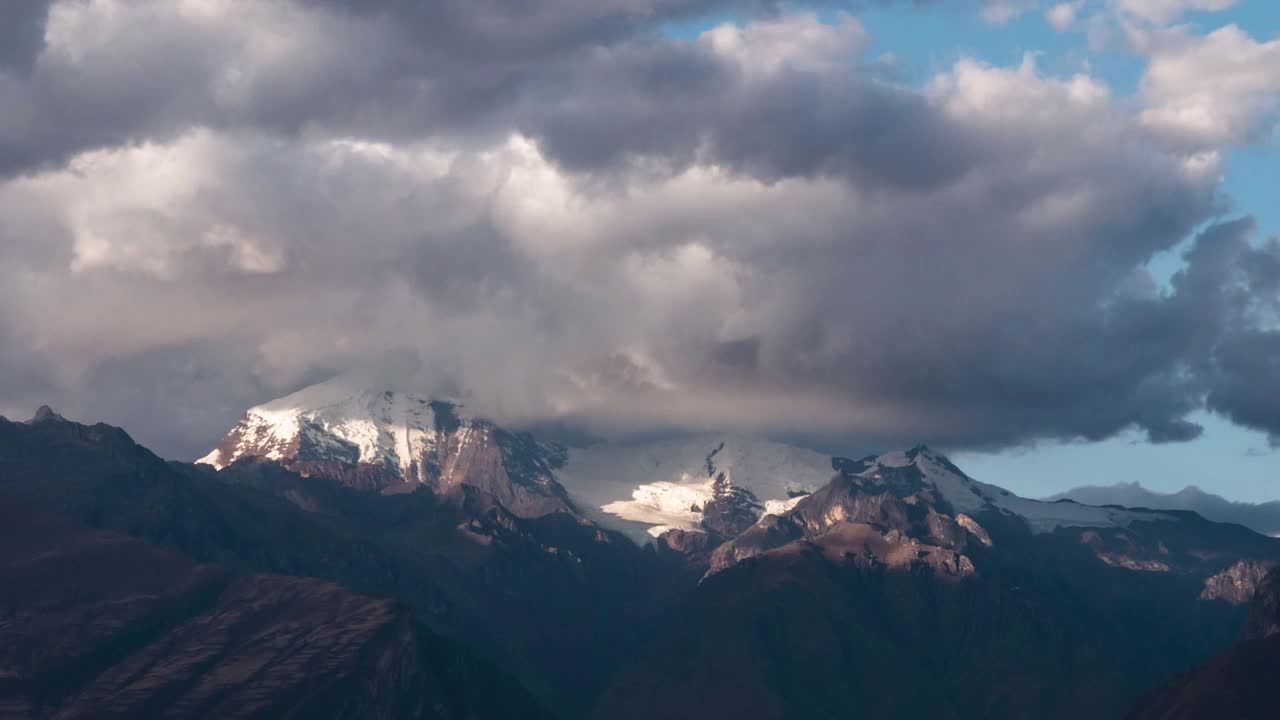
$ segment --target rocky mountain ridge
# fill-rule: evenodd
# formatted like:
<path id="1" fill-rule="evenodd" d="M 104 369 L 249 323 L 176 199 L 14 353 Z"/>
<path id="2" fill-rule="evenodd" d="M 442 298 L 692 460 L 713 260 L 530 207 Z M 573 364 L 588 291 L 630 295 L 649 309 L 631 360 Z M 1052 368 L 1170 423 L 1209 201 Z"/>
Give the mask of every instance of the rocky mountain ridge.
<path id="1" fill-rule="evenodd" d="M 425 486 L 445 495 L 458 486 L 476 487 L 505 510 L 527 519 L 560 513 L 622 533 L 680 558 L 693 573 L 717 572 L 741 559 L 800 541 L 829 545 L 830 550 L 910 567 L 923 562 L 948 575 L 973 572 L 964 548 L 993 543 L 982 517 L 998 517 L 1036 535 L 1069 535 L 1102 563 L 1136 572 L 1184 572 L 1197 576 L 1203 599 L 1244 604 L 1273 559 L 1266 557 L 1235 557 L 1193 549 L 1175 554 L 1163 536 L 1179 525 L 1203 529 L 1188 513 L 1028 499 L 969 477 L 947 458 L 925 446 L 857 459 L 825 456 L 800 448 L 749 436 L 709 437 L 614 445 L 605 443 L 570 448 L 461 414 L 459 405 L 405 393 L 367 390 L 335 379 L 250 409 L 218 447 L 199 462 L 223 469 L 251 458 L 275 462 L 294 472 L 358 489 L 394 495 Z M 834 518 L 818 524 L 808 509 L 824 502 L 848 524 L 870 525 L 866 531 L 844 527 L 822 540 L 838 523 Z M 842 547 L 840 537 L 858 547 Z"/>
<path id="2" fill-rule="evenodd" d="M 714 551 L 710 559 L 709 573 L 719 572 L 742 560 L 798 542 L 810 542 L 826 553 L 866 567 L 912 568 L 924 565 L 943 577 L 961 577 L 974 573 L 973 561 L 963 553 L 970 545 L 991 546 L 990 536 L 976 521 L 962 513 L 956 513 L 936 486 L 928 481 L 915 462 L 924 459 L 936 464 L 942 462 L 923 447 L 908 452 L 909 464 L 888 466 L 870 458 L 859 461 L 833 459 L 834 477 L 826 486 L 798 500 L 794 507 L 779 514 L 770 514 Z"/>

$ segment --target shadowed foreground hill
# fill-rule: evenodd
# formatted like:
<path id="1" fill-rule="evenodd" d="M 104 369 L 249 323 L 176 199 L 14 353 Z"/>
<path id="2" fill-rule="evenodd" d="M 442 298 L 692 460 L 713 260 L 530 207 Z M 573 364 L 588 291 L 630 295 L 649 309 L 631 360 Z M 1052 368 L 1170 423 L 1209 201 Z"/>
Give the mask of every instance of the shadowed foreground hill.
<path id="1" fill-rule="evenodd" d="M 77 424 L 46 411 L 24 424 L 0 419 L 0 491 L 93 528 L 118 532 L 240 574 L 264 573 L 321 578 L 359 593 L 400 597 L 430 630 L 495 663 L 507 677 L 515 677 L 549 709 L 568 716 L 592 700 L 609 675 L 616 657 L 615 644 L 598 641 L 626 629 L 630 603 L 643 610 L 650 594 L 661 588 L 656 557 L 619 536 L 560 512 L 543 518 L 517 518 L 480 489 L 464 484 L 440 495 L 425 487 L 406 494 L 384 495 L 360 491 L 318 478 L 304 478 L 273 463 L 247 458 L 215 474 L 212 468 L 164 462 L 115 426 Z"/>
<path id="2" fill-rule="evenodd" d="M 323 580 L 260 574 L 237 576 L 215 566 L 197 564 L 117 533 L 89 529 L 37 510 L 10 496 L 0 496 L 0 717 L 113 718 L 323 717 L 472 719 L 543 716 L 524 693 L 494 670 L 416 624 L 411 611 L 397 600 L 365 597 Z"/>

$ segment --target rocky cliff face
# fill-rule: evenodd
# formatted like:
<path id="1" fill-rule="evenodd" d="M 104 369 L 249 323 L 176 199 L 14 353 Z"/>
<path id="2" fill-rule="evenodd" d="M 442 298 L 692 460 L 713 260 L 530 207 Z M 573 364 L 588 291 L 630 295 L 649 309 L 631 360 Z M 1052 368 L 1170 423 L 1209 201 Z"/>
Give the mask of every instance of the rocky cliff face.
<path id="1" fill-rule="evenodd" d="M 704 505 L 702 509 L 703 518 L 701 524 L 703 529 L 715 538 L 728 539 L 737 537 L 753 525 L 761 517 L 764 507 L 749 489 L 735 486 L 728 480 L 722 471 L 716 475 L 711 484 L 711 497 Z"/>
<path id="2" fill-rule="evenodd" d="M 1225 570 L 1206 579 L 1201 598 L 1207 600 L 1219 600 L 1238 605 L 1251 602 L 1263 579 L 1276 564 L 1272 561 L 1242 560 L 1235 563 Z"/>
<path id="3" fill-rule="evenodd" d="M 1250 605 L 1250 609 L 1243 636 L 1245 641 L 1266 639 L 1280 634 L 1280 569 L 1272 569 L 1259 583 Z"/>

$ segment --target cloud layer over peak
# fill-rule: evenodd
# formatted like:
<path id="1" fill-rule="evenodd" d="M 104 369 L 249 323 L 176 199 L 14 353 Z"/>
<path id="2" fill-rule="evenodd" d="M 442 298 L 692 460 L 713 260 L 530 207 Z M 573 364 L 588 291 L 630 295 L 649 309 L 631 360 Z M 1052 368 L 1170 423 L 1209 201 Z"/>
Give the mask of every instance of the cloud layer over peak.
<path id="1" fill-rule="evenodd" d="M 1221 220 L 1220 149 L 1249 133 L 1211 131 L 1191 146 L 1160 122 L 1171 75 L 1153 70 L 1140 104 L 1118 97 L 1096 77 L 1047 74 L 1030 58 L 1007 68 L 961 58 L 919 88 L 897 84 L 868 52 L 868 31 L 855 16 L 710 0 L 409 2 L 89 0 L 23 4 L 24 24 L 0 43 L 0 412 L 51 401 L 67 414 L 112 419 L 177 457 L 199 453 L 246 407 L 337 372 L 377 365 L 388 383 L 465 398 L 474 411 L 514 422 L 569 421 L 599 432 L 727 428 L 971 447 L 1003 446 L 1046 437 L 1099 439 L 1138 426 L 1154 441 L 1189 440 L 1199 432 L 1187 415 L 1206 406 L 1249 426 L 1280 434 L 1280 417 L 1246 388 L 1280 382 L 1273 358 L 1280 247 L 1261 241 L 1251 220 Z M 662 32 L 664 24 L 713 12 L 745 13 L 689 38 Z M 1152 257 L 1185 252 L 1185 266 L 1166 284 L 1150 276 Z"/>

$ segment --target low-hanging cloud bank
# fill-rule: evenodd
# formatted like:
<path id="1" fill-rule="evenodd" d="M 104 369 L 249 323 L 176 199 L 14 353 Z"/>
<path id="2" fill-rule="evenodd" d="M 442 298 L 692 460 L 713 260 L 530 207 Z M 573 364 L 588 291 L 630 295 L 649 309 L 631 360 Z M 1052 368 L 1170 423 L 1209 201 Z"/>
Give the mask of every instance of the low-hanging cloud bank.
<path id="1" fill-rule="evenodd" d="M 1136 426 L 1157 442 L 1193 439 L 1200 431 L 1187 415 L 1206 406 L 1244 425 L 1280 435 L 1280 410 L 1252 388 L 1280 388 L 1275 320 L 1280 289 L 1280 244 L 1262 241 L 1251 219 L 1222 219 L 1220 143 L 1256 136 L 1265 112 L 1232 113 L 1230 132 L 1173 133 L 1177 83 L 1167 65 L 1143 109 L 1088 75 L 1049 76 L 1029 58 L 1013 68 L 960 60 L 919 89 L 899 85 L 866 53 L 867 31 L 852 15 L 823 23 L 803 9 L 703 0 L 382 3 L 104 0 L 23 4 L 23 17 L 0 59 L 0 411 L 15 413 L 49 400 L 75 415 L 111 419 L 176 457 L 202 451 L 246 406 L 341 371 L 371 369 L 382 383 L 462 397 L 478 412 L 517 422 L 568 421 L 601 432 L 725 427 L 986 448 L 1048 437 L 1099 439 Z M 751 18 L 684 40 L 660 33 L 663 23 L 731 8 Z M 1184 268 L 1164 284 L 1146 270 L 1154 255 L 1185 251 Z"/>

